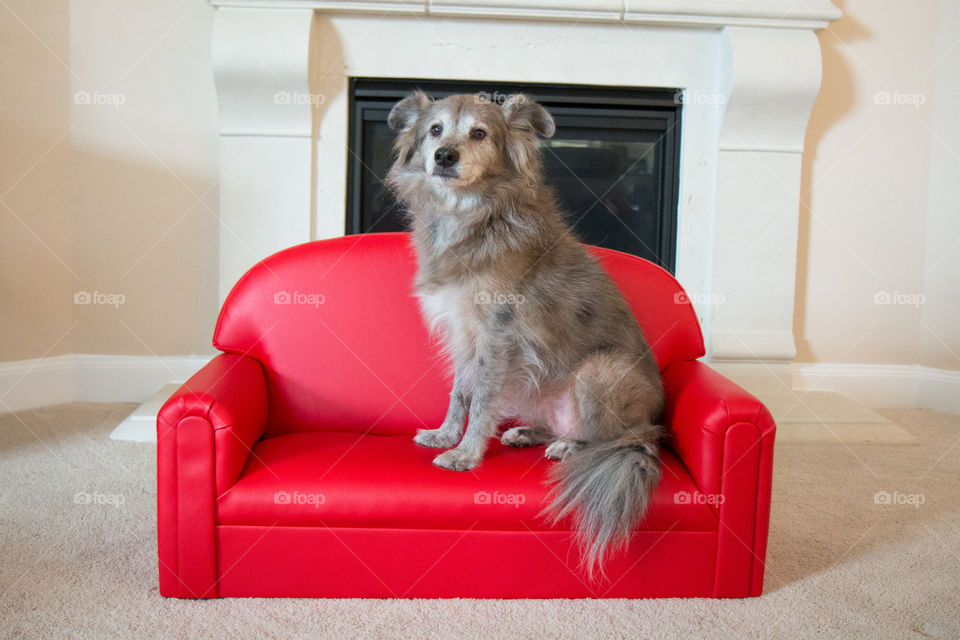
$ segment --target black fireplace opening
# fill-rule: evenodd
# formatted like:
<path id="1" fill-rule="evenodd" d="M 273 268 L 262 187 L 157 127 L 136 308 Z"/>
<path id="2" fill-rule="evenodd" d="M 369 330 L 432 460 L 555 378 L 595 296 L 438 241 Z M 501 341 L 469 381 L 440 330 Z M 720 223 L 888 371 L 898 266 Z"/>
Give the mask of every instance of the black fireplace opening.
<path id="1" fill-rule="evenodd" d="M 525 92 L 552 113 L 558 129 L 553 138 L 541 140 L 545 181 L 553 188 L 566 213 L 568 221 L 583 242 L 626 252 L 645 258 L 673 272 L 675 267 L 681 104 L 679 89 L 601 87 L 584 85 L 529 84 L 403 79 L 352 78 L 350 82 L 350 120 L 349 127 L 346 228 L 347 234 L 406 230 L 403 211 L 382 182 L 393 161 L 392 145 L 396 134 L 387 126 L 387 115 L 394 104 L 416 88 L 437 99 L 458 93 L 473 93 L 501 103 L 509 94 Z"/>

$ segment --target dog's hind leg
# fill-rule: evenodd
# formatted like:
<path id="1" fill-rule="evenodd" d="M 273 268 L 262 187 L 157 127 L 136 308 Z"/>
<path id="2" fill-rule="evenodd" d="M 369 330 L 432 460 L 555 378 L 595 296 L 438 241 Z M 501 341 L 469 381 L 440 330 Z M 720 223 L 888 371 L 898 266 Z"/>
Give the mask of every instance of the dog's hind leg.
<path id="1" fill-rule="evenodd" d="M 546 510 L 554 522 L 571 513 L 575 514 L 577 537 L 583 551 L 582 561 L 590 576 L 598 565 L 602 572 L 603 561 L 609 552 L 625 545 L 635 524 L 645 511 L 660 477 L 659 444 L 664 428 L 659 426 L 663 405 L 663 391 L 655 371 L 649 372 L 649 364 L 636 361 L 628 354 L 603 353 L 591 356 L 578 368 L 573 384 L 578 416 L 577 435 L 587 442 L 573 452 L 565 452 L 563 462 L 551 468 L 551 476 L 558 483 L 553 500 Z"/>
<path id="2" fill-rule="evenodd" d="M 646 372 L 643 363 L 624 353 L 597 353 L 584 360 L 578 368 L 573 381 L 573 391 L 576 407 L 577 437 L 588 442 L 607 441 L 620 437 L 625 431 L 645 425 L 657 424 L 661 418 L 663 406 L 663 394 L 662 385 L 657 377 Z"/>
<path id="3" fill-rule="evenodd" d="M 547 447 L 544 454 L 547 458 L 555 460 L 562 460 L 571 454 L 585 446 L 585 441 L 565 438 L 555 441 Z"/>

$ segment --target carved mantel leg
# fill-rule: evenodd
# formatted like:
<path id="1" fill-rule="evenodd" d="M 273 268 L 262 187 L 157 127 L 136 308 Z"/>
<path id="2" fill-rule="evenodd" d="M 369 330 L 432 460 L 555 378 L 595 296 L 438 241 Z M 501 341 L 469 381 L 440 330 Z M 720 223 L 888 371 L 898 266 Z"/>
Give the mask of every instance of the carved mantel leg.
<path id="1" fill-rule="evenodd" d="M 788 361 L 796 356 L 793 325 L 802 151 L 807 123 L 820 86 L 821 62 L 819 42 L 811 29 L 725 28 L 727 102 L 720 133 L 717 169 L 717 186 L 712 293 L 723 303 L 712 305 L 710 326 L 710 354 L 713 359 Z"/>
<path id="2" fill-rule="evenodd" d="M 213 32 L 212 52 L 220 115 L 220 210 L 219 289 L 221 302 L 243 272 L 261 259 L 281 249 L 310 240 L 312 220 L 312 106 L 309 70 L 313 10 L 236 9 L 221 6 L 216 13 Z"/>

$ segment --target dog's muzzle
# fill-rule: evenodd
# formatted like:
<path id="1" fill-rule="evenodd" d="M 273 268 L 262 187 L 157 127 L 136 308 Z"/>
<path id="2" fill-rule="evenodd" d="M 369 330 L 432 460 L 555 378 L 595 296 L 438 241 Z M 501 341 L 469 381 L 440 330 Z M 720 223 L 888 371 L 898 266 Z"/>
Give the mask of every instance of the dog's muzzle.
<path id="1" fill-rule="evenodd" d="M 436 165 L 432 174 L 442 178 L 458 178 L 458 171 L 454 168 L 459 160 L 459 154 L 455 148 L 447 147 L 442 147 L 436 150 L 434 158 Z"/>

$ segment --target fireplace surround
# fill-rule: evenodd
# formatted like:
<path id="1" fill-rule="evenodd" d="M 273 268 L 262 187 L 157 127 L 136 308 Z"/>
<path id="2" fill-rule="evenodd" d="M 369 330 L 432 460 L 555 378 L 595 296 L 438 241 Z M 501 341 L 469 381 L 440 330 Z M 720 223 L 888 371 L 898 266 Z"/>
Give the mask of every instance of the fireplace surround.
<path id="1" fill-rule="evenodd" d="M 841 16 L 827 0 L 669 0 L 576 2 L 572 0 L 454 0 L 421 2 L 280 0 L 211 0 L 217 8 L 213 36 L 213 60 L 220 110 L 221 164 L 220 189 L 220 294 L 222 299 L 240 275 L 260 258 L 290 245 L 345 234 L 350 77 L 421 78 L 499 82 L 681 88 L 683 105 L 677 210 L 675 274 L 688 293 L 702 323 L 711 359 L 787 364 L 796 354 L 793 326 L 801 160 L 806 124 L 820 85 L 821 58 L 816 32 Z"/>
<path id="2" fill-rule="evenodd" d="M 530 83 L 518 84 L 407 79 L 352 78 L 349 84 L 350 114 L 346 234 L 409 230 L 403 210 L 383 182 L 393 161 L 392 146 L 397 134 L 386 123 L 392 105 L 417 88 L 436 100 L 455 94 L 472 94 L 477 99 L 503 104 L 513 94 L 522 93 L 549 109 L 557 127 L 553 137 L 541 140 L 544 181 L 553 189 L 570 225 L 582 242 L 630 253 L 654 262 L 672 273 L 675 267 L 676 207 L 682 93 L 672 89 L 640 89 Z"/>

